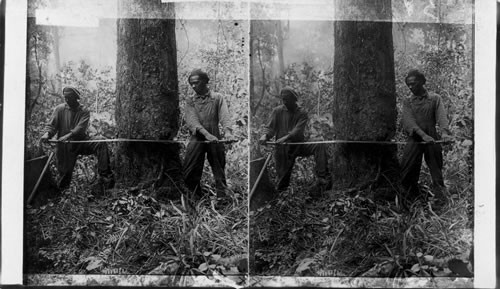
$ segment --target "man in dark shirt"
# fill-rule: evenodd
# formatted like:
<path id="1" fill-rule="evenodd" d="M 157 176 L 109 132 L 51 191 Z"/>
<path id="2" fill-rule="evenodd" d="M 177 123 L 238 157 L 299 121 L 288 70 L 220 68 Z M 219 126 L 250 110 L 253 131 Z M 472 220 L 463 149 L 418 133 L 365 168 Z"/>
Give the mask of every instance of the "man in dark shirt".
<path id="1" fill-rule="evenodd" d="M 308 122 L 308 115 L 302 108 L 297 105 L 298 94 L 290 87 L 285 87 L 280 92 L 280 96 L 283 104 L 277 107 L 272 111 L 271 118 L 265 129 L 264 134 L 260 139 L 260 143 L 264 144 L 274 136 L 277 144 L 274 155 L 278 179 L 278 183 L 277 187 L 278 191 L 286 190 L 289 185 L 293 167 L 295 162 L 295 158 L 299 156 L 307 156 L 314 155 L 316 164 L 315 172 L 318 179 L 318 189 L 325 189 L 331 184 L 328 166 L 328 157 L 325 145 L 313 144 L 287 145 L 283 143 L 300 142 L 305 142 L 304 134 L 305 128 Z"/>
<path id="2" fill-rule="evenodd" d="M 225 153 L 224 145 L 218 142 L 222 137 L 218 127 L 220 123 L 225 132 L 224 138 L 231 139 L 231 118 L 229 114 L 227 103 L 222 95 L 218 93 L 210 91 L 208 85 L 209 79 L 208 74 L 199 69 L 192 71 L 187 80 L 195 93 L 187 100 L 185 108 L 185 118 L 186 124 L 191 133 L 191 137 L 190 142 L 187 147 L 184 162 L 184 178 L 187 187 L 197 195 L 201 197 L 201 190 L 200 181 L 202 176 L 204 163 L 206 155 L 214 176 L 215 180 L 216 189 L 218 197 L 224 197 L 227 185 L 225 175 Z M 203 141 L 214 142 L 208 143 Z"/>
<path id="3" fill-rule="evenodd" d="M 76 88 L 70 87 L 64 87 L 63 93 L 66 103 L 58 105 L 55 109 L 50 120 L 45 127 L 45 132 L 41 138 L 41 142 L 46 142 L 54 136 L 60 141 L 56 145 L 56 165 L 59 175 L 57 182 L 60 189 L 65 189 L 70 185 L 72 174 L 76 161 L 78 155 L 88 155 L 93 154 L 97 156 L 98 162 L 98 172 L 99 176 L 98 183 L 106 188 L 110 188 L 114 186 L 114 179 L 113 174 L 110 168 L 109 151 L 107 145 L 101 142 L 77 143 L 64 143 L 64 141 L 95 140 L 103 138 L 98 137 L 88 137 L 87 130 L 89 125 L 90 113 L 87 109 L 81 106 L 78 100 L 81 98 L 81 94 Z"/>
<path id="4" fill-rule="evenodd" d="M 404 150 L 402 161 L 402 182 L 403 186 L 409 195 L 409 199 L 415 199 L 419 195 L 418 183 L 423 156 L 431 174 L 434 190 L 435 200 L 432 207 L 438 209 L 444 206 L 447 202 L 446 190 L 442 174 L 443 162 L 442 150 L 441 145 L 434 142 L 440 139 L 441 134 L 442 140 L 447 141 L 452 139 L 448 126 L 448 121 L 444 107 L 440 96 L 425 89 L 426 78 L 422 73 L 417 70 L 411 70 L 408 74 L 405 80 L 407 85 L 412 93 L 411 97 L 404 100 L 403 105 L 402 123 L 405 130 L 409 134 L 408 142 Z M 439 135 L 436 125 L 438 125 L 441 133 Z"/>

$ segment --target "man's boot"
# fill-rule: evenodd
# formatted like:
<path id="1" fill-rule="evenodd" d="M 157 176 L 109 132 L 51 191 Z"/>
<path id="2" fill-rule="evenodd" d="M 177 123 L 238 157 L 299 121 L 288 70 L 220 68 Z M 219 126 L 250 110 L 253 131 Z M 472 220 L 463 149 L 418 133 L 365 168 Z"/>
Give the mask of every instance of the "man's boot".
<path id="1" fill-rule="evenodd" d="M 91 190 L 94 195 L 96 196 L 100 196 L 104 195 L 105 191 L 114 187 L 115 183 L 115 181 L 113 173 L 107 173 L 109 174 L 104 174 L 100 175 L 95 183 L 91 186 Z"/>
<path id="2" fill-rule="evenodd" d="M 447 206 L 449 202 L 448 200 L 448 196 L 447 189 L 444 187 L 437 187 L 433 190 L 434 196 L 431 201 L 431 207 L 433 211 L 438 212 L 442 211 L 443 208 Z"/>
<path id="3" fill-rule="evenodd" d="M 100 176 L 100 181 L 102 184 L 105 190 L 111 189 L 113 188 L 115 184 L 115 180 L 114 175 L 113 173 L 108 173 L 108 174 Z"/>
<path id="4" fill-rule="evenodd" d="M 332 187 L 332 182 L 331 178 L 328 178 L 318 177 L 316 184 L 312 189 L 310 194 L 313 199 L 317 199 L 321 197 L 322 196 L 324 192 L 330 190 Z"/>

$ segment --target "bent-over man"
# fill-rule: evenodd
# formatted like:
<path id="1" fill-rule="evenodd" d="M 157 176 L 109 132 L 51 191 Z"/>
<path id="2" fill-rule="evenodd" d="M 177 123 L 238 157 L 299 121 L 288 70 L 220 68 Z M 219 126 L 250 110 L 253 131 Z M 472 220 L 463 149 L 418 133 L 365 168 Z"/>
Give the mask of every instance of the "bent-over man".
<path id="1" fill-rule="evenodd" d="M 59 142 L 56 145 L 56 165 L 59 175 L 57 182 L 58 186 L 61 190 L 66 188 L 70 185 L 72 174 L 76 161 L 78 155 L 96 155 L 98 162 L 98 184 L 103 185 L 105 189 L 114 187 L 114 177 L 110 167 L 110 163 L 108 146 L 104 143 L 100 142 L 76 143 L 63 143 L 67 141 L 94 140 L 103 139 L 100 137 L 89 137 L 87 131 L 89 124 L 90 112 L 79 103 L 82 94 L 75 88 L 71 87 L 64 87 L 63 92 L 65 103 L 58 105 L 54 110 L 49 122 L 45 125 L 45 132 L 40 140 L 45 143 L 55 135 Z"/>
<path id="2" fill-rule="evenodd" d="M 317 144 L 310 144 L 288 145 L 284 143 L 299 142 L 305 142 L 304 134 L 305 128 L 308 122 L 308 115 L 297 103 L 298 97 L 297 93 L 290 87 L 284 87 L 280 92 L 280 97 L 282 100 L 282 104 L 273 109 L 270 120 L 265 128 L 264 133 L 260 139 L 260 143 L 264 144 L 269 140 L 274 137 L 277 144 L 275 149 L 274 156 L 278 179 L 277 191 L 285 191 L 289 185 L 292 172 L 296 157 L 314 155 L 316 164 L 315 171 L 317 178 L 317 189 L 323 190 L 327 188 L 331 183 L 328 165 L 328 157 L 325 145 Z"/>
<path id="3" fill-rule="evenodd" d="M 441 130 L 442 140 L 447 141 L 452 139 L 448 126 L 448 121 L 441 97 L 433 92 L 428 92 L 424 86 L 426 82 L 425 76 L 417 70 L 411 70 L 405 79 L 405 81 L 412 94 L 410 97 L 404 100 L 403 105 L 402 123 L 405 130 L 408 134 L 408 142 L 404 150 L 402 161 L 402 184 L 407 193 L 410 200 L 415 199 L 420 195 L 418 183 L 423 156 L 431 174 L 435 199 L 433 203 L 433 208 L 438 209 L 442 208 L 447 202 L 447 194 L 442 174 L 443 162 L 442 149 L 440 144 L 434 142 L 441 139 L 436 126 L 437 124 Z"/>
<path id="4" fill-rule="evenodd" d="M 195 69 L 190 74 L 188 78 L 189 84 L 195 93 L 187 100 L 185 108 L 185 116 L 186 124 L 191 134 L 190 142 L 187 147 L 184 162 L 184 177 L 186 186 L 198 196 L 201 197 L 201 186 L 200 181 L 202 176 L 205 157 L 206 156 L 211 167 L 215 180 L 215 184 L 218 197 L 224 197 L 227 185 L 225 175 L 225 151 L 224 144 L 217 142 L 223 137 L 219 129 L 219 123 L 225 131 L 224 138 L 231 139 L 231 118 L 229 114 L 227 103 L 221 94 L 211 91 L 208 86 L 209 79 L 208 74 L 199 69 Z"/>

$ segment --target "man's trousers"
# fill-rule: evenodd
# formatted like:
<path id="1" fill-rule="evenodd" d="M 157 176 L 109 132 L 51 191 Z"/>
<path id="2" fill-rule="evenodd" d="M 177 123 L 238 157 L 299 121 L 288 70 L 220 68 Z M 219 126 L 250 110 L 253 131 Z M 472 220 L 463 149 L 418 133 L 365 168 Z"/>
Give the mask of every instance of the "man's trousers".
<path id="1" fill-rule="evenodd" d="M 215 179 L 215 184 L 218 195 L 219 194 L 224 192 L 227 185 L 225 175 L 225 158 L 224 145 L 221 143 L 209 143 L 197 142 L 195 137 L 187 146 L 184 162 L 184 177 L 185 183 L 188 189 L 195 192 L 199 197 L 201 194 L 201 185 L 200 183 L 203 171 L 205 156 L 206 156 L 211 167 L 213 175 Z"/>
<path id="2" fill-rule="evenodd" d="M 414 194 L 418 194 L 418 183 L 422 161 L 422 157 L 424 158 L 429 169 L 432 178 L 433 186 L 440 193 L 445 186 L 442 173 L 443 163 L 442 149 L 440 144 L 423 144 L 410 140 L 404 150 L 402 161 L 402 184 L 409 194 L 413 197 L 418 197 Z"/>
<path id="3" fill-rule="evenodd" d="M 102 142 L 91 142 L 87 143 L 58 143 L 56 147 L 56 165 L 59 175 L 57 182 L 59 189 L 66 189 L 70 184 L 74 167 L 77 159 L 78 155 L 94 155 L 97 157 L 98 165 L 98 175 L 106 177 L 113 175 L 110 166 L 110 153 L 107 144 Z M 88 140 L 96 140 L 103 139 L 102 137 L 92 137 Z"/>
<path id="4" fill-rule="evenodd" d="M 296 157 L 305 157 L 314 155 L 315 161 L 315 173 L 318 179 L 329 179 L 328 158 L 326 146 L 321 144 L 303 144 L 301 145 L 277 145 L 274 155 L 278 180 L 278 185 L 277 187 L 278 191 L 286 190 L 289 185 L 292 172 Z"/>

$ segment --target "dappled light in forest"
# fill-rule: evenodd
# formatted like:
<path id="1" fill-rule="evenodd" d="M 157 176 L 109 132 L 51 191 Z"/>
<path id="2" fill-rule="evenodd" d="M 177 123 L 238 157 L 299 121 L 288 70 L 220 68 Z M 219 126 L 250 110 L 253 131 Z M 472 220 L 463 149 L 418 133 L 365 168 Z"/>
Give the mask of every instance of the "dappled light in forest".
<path id="1" fill-rule="evenodd" d="M 284 280 L 295 285 L 314 285 L 314 278 L 325 277 L 329 285 L 345 284 L 383 287 L 396 279 L 410 287 L 410 277 L 449 277 L 444 284 L 467 287 L 474 277 L 475 125 L 474 0 L 361 1 L 357 0 L 270 1 L 28 0 L 25 109 L 24 256 L 23 268 L 28 285 L 71 283 L 79 276 L 117 277 L 104 285 L 116 285 L 133 275 L 170 276 L 162 281 L 133 281 L 141 284 L 160 285 L 220 286 L 273 285 Z"/>

